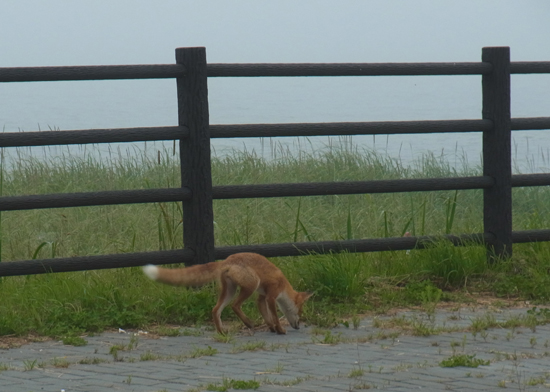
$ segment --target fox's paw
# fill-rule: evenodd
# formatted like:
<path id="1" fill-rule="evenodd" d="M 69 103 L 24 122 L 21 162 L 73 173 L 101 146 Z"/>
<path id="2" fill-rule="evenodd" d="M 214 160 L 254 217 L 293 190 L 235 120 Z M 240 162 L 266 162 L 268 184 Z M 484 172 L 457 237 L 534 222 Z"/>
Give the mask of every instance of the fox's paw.
<path id="1" fill-rule="evenodd" d="M 148 277 L 153 280 L 157 280 L 159 274 L 159 270 L 157 266 L 153 265 L 145 265 L 147 266 L 143 266 L 143 271 L 147 277 L 148 275 Z"/>
<path id="2" fill-rule="evenodd" d="M 228 337 L 230 335 L 230 331 L 226 329 L 218 329 L 217 328 L 216 333 L 222 337 Z"/>
<path id="3" fill-rule="evenodd" d="M 286 334 L 286 330 L 282 327 L 278 328 L 276 328 L 277 335 L 278 334 Z"/>

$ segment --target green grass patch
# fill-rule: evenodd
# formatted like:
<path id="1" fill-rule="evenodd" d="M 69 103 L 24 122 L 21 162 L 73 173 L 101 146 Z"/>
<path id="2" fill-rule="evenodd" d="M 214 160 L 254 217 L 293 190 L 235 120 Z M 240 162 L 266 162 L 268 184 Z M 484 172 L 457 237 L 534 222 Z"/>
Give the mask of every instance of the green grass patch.
<path id="1" fill-rule="evenodd" d="M 440 367 L 469 367 L 476 368 L 481 365 L 485 365 L 485 366 L 490 364 L 490 360 L 483 360 L 475 357 L 475 355 L 458 354 L 451 357 L 440 362 Z"/>
<path id="2" fill-rule="evenodd" d="M 83 346 L 87 345 L 88 342 L 83 338 L 78 336 L 66 336 L 62 338 L 62 340 L 63 344 L 67 345 L 78 346 Z"/>
<path id="3" fill-rule="evenodd" d="M 253 380 L 236 380 L 227 378 L 223 378 L 225 379 L 220 383 L 211 383 L 206 386 L 206 391 L 211 391 L 224 392 L 230 389 L 241 390 L 254 390 L 260 388 L 260 382 Z"/>
<path id="4" fill-rule="evenodd" d="M 350 317 L 370 311 L 383 312 L 391 307 L 420 306 L 431 313 L 441 301 L 466 301 L 463 292 L 482 292 L 505 298 L 529 299 L 534 304 L 550 301 L 550 245 L 546 243 L 514 244 L 514 259 L 487 265 L 485 248 L 481 243 L 456 247 L 444 239 L 427 245 L 425 249 L 355 254 L 349 253 L 272 258 L 298 290 L 314 291 L 316 295 L 305 305 L 303 321 L 324 328 L 349 324 Z M 223 200 L 214 201 L 216 246 L 229 245 L 390 237 L 406 234 L 442 236 L 448 233 L 474 233 L 482 231 L 482 190 L 462 191 Z M 211 311 L 216 302 L 217 289 L 212 285 L 197 289 L 175 288 L 148 281 L 139 268 L 121 269 L 0 278 L 0 335 L 22 335 L 30 333 L 59 337 L 74 337 L 111 328 L 152 328 L 164 325 L 189 326 L 211 322 Z M 152 204 L 18 211 L 3 212 L 0 216 L 0 261 L 19 260 L 134 252 L 179 248 L 183 246 L 181 203 Z M 279 151 L 277 159 L 266 160 L 249 151 L 212 159 L 213 185 L 281 183 L 462 176 L 480 174 L 479 168 L 452 169 L 445 158 L 427 154 L 411 165 L 370 151 L 357 150 L 350 142 L 295 156 Z M 153 159 L 141 153 L 119 154 L 111 152 L 98 158 L 96 153 L 76 157 L 69 154 L 48 159 L 47 149 L 43 157 L 21 154 L 8 157 L 3 153 L 0 174 L 0 193 L 5 196 L 129 189 L 144 189 L 180 186 L 179 159 L 170 151 L 162 151 Z M 514 230 L 548 228 L 550 223 L 550 190 L 545 187 L 514 188 Z M 258 325 L 262 322 L 253 300 L 247 301 L 242 308 Z M 228 307 L 221 318 L 230 322 L 237 319 Z M 159 329 L 159 333 L 175 335 L 182 332 Z M 420 325 L 417 333 L 427 332 Z"/>

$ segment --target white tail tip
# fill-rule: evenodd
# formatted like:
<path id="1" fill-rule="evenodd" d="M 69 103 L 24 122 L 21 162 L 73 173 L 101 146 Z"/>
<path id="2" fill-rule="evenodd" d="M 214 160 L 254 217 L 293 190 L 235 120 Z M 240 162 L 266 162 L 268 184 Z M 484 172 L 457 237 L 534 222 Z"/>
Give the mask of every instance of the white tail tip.
<path id="1" fill-rule="evenodd" d="M 157 280 L 159 274 L 159 270 L 157 266 L 153 265 L 147 265 L 143 267 L 143 271 L 147 277 L 148 275 L 148 277 L 153 280 Z"/>

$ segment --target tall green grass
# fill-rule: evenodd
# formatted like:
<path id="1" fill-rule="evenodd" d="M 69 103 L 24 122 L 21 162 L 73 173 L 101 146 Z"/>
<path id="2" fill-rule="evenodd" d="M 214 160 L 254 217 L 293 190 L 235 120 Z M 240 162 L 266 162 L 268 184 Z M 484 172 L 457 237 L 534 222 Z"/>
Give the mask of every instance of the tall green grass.
<path id="1" fill-rule="evenodd" d="M 457 290 L 482 290 L 496 295 L 525 297 L 535 301 L 550 301 L 549 248 L 545 243 L 516 245 L 514 259 L 488 266 L 484 248 L 480 243 L 458 248 L 440 240 L 424 250 L 354 254 L 346 253 L 274 259 L 297 288 L 316 292 L 315 297 L 306 308 L 305 318 L 317 323 L 325 323 L 329 314 L 336 319 L 358 312 L 407 305 L 419 305 L 435 292 L 433 287 L 444 290 L 443 299 L 455 298 L 450 293 Z M 481 232 L 482 228 L 482 191 L 462 191 L 285 198 L 218 200 L 214 202 L 216 245 L 230 245 L 401 236 L 407 231 L 414 235 L 437 235 Z M 139 268 L 1 278 L 0 283 L 0 335 L 34 333 L 58 335 L 116 327 L 144 327 L 159 323 L 190 324 L 208 322 L 216 294 L 213 285 L 200 289 L 173 288 L 147 281 Z M 151 204 L 5 212 L 0 216 L 2 261 L 171 249 L 182 247 L 181 205 L 177 203 Z M 238 152 L 213 159 L 213 185 L 385 179 L 392 178 L 447 177 L 479 174 L 479 168 L 463 165 L 460 170 L 451 167 L 444 157 L 428 154 L 410 165 L 371 151 L 358 150 L 350 143 L 295 155 L 280 150 L 274 159 L 265 159 L 252 152 Z M 100 154 L 96 151 L 76 156 L 69 153 L 48 157 L 47 150 L 39 157 L 23 153 L 8 157 L 10 165 L 2 164 L 0 187 L 3 195 L 16 195 L 125 189 L 139 189 L 180 186 L 179 161 L 172 151 L 162 150 L 153 156 L 137 152 L 124 154 L 119 151 Z M 550 194 L 547 188 L 514 189 L 514 230 L 544 228 L 550 223 Z M 254 303 L 247 303 L 245 311 L 258 318 Z M 229 311 L 223 318 L 233 318 Z"/>

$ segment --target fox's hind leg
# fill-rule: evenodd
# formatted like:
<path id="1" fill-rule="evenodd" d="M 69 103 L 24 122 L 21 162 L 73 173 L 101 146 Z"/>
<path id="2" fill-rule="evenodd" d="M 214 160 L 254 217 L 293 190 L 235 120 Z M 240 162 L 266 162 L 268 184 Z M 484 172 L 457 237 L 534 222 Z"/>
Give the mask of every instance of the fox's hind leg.
<path id="1" fill-rule="evenodd" d="M 220 280 L 221 281 L 219 298 L 215 306 L 212 311 L 212 315 L 217 331 L 221 334 L 225 334 L 225 333 L 221 319 L 221 314 L 223 310 L 231 301 L 235 295 L 237 287 L 234 282 L 230 279 L 223 273 Z"/>
<path id="2" fill-rule="evenodd" d="M 243 322 L 247 327 L 252 329 L 254 327 L 253 323 L 244 313 L 241 308 L 243 302 L 249 298 L 257 289 L 260 281 L 256 274 L 241 266 L 237 265 L 234 265 L 221 275 L 226 278 L 228 282 L 231 281 L 234 285 L 239 287 L 239 293 L 232 305 L 232 308 L 235 313 Z"/>
<path id="3" fill-rule="evenodd" d="M 253 322 L 245 315 L 241 308 L 241 306 L 246 299 L 247 299 L 254 293 L 255 289 L 251 289 L 247 287 L 243 287 L 241 286 L 239 294 L 235 300 L 232 305 L 232 309 L 248 328 L 252 329 L 254 326 Z"/>

